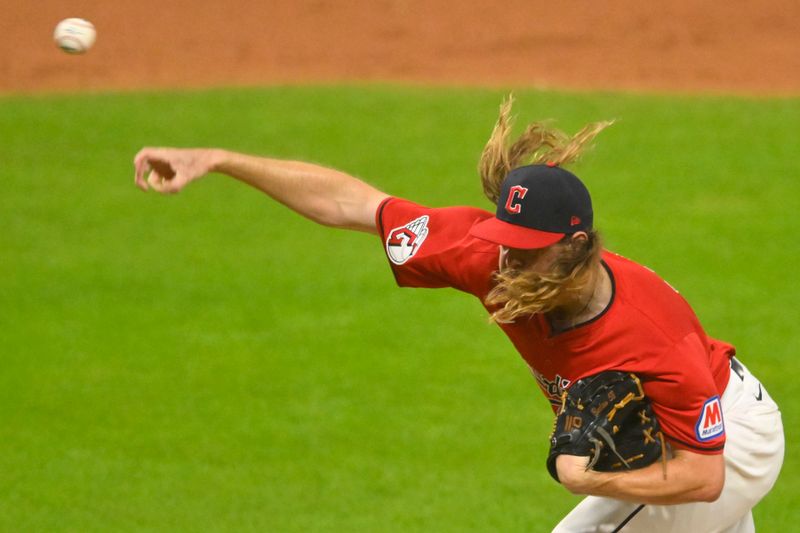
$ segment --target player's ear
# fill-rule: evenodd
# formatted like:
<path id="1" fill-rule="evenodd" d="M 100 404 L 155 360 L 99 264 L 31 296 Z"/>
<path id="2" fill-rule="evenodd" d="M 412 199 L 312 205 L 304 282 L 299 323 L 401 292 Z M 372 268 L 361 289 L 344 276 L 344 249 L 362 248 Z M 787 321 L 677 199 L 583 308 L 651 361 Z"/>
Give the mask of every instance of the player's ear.
<path id="1" fill-rule="evenodd" d="M 587 239 L 589 238 L 587 233 L 583 231 L 579 231 L 574 233 L 571 235 L 571 241 L 576 242 L 589 240 Z"/>

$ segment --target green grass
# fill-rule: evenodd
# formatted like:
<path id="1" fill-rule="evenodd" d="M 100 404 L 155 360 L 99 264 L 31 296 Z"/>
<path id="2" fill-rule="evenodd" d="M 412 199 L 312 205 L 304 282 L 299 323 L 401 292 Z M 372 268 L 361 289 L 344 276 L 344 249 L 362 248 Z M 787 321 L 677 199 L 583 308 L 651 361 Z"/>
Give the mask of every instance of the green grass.
<path id="1" fill-rule="evenodd" d="M 377 238 L 316 227 L 240 184 L 212 176 L 173 198 L 142 194 L 132 186 L 132 156 L 142 145 L 215 145 L 273 156 L 306 159 L 347 170 L 394 194 L 432 205 L 467 204 L 484 206 L 474 168 L 502 95 L 499 91 L 324 87 L 148 94 L 0 98 L 0 470 L 0 531 L 252 530 L 266 531 L 548 531 L 577 500 L 551 481 L 543 466 L 551 415 L 528 371 L 500 331 L 488 325 L 478 302 L 455 291 L 396 290 Z M 598 224 L 612 249 L 653 267 L 688 297 L 711 334 L 736 343 L 742 359 L 764 381 L 783 409 L 788 458 L 777 486 L 754 512 L 761 531 L 792 531 L 800 517 L 800 464 L 795 453 L 800 415 L 797 264 L 800 202 L 798 171 L 800 101 L 562 93 L 518 91 L 520 121 L 551 117 L 569 131 L 598 118 L 618 118 L 578 169 L 594 194 Z"/>

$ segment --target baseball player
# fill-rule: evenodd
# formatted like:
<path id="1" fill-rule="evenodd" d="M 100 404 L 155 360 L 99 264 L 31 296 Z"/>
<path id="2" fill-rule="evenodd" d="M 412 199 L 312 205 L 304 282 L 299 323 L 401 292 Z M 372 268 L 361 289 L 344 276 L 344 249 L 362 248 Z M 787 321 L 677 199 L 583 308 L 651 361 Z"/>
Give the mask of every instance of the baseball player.
<path id="1" fill-rule="evenodd" d="M 429 208 L 404 199 L 392 197 L 343 172 L 308 163 L 270 159 L 214 149 L 143 148 L 135 157 L 135 183 L 142 189 L 171 194 L 210 172 L 222 173 L 249 184 L 302 215 L 324 225 L 378 234 L 398 285 L 409 287 L 451 287 L 476 295 L 527 362 L 546 398 L 555 406 L 564 391 L 578 379 L 610 369 L 638 374 L 666 437 L 667 462 L 621 473 L 587 470 L 588 457 L 559 455 L 556 464 L 559 481 L 570 491 L 588 496 L 554 528 L 554 532 L 617 531 L 746 532 L 755 530 L 751 510 L 775 483 L 783 461 L 784 443 L 780 411 L 763 386 L 735 356 L 734 346 L 708 336 L 687 302 L 651 270 L 604 249 L 593 225 L 593 210 L 589 192 L 577 176 L 564 169 L 608 123 L 591 124 L 573 137 L 540 124 L 531 124 L 511 146 L 509 142 L 511 99 L 502 105 L 500 116 L 479 164 L 484 193 L 496 206 L 495 214 L 472 207 Z"/>

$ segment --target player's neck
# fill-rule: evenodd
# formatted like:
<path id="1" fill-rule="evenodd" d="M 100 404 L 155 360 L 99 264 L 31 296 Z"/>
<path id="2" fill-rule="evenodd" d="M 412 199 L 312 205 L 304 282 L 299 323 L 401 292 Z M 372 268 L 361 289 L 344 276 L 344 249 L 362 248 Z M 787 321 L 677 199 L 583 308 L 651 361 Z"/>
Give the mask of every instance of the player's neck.
<path id="1" fill-rule="evenodd" d="M 610 302 L 612 295 L 612 287 L 610 278 L 605 268 L 598 262 L 593 270 L 589 280 L 575 296 L 571 301 L 547 314 L 553 329 L 562 330 L 570 328 L 593 319 L 604 311 Z"/>

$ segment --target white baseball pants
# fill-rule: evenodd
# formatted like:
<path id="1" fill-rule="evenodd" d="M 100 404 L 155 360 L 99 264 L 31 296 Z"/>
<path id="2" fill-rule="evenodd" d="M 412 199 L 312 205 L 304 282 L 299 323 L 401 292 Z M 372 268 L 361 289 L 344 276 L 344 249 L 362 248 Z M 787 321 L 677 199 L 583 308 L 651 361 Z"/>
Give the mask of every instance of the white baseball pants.
<path id="1" fill-rule="evenodd" d="M 695 533 L 755 533 L 752 509 L 772 488 L 781 469 L 784 453 L 784 437 L 780 410 L 760 383 L 739 361 L 733 360 L 730 379 L 721 400 L 726 433 L 726 442 L 723 455 L 726 463 L 725 484 L 719 500 L 710 503 L 702 502 L 664 506 L 635 504 L 602 497 L 589 496 L 576 506 L 554 529 L 553 533 L 609 533 L 619 531 L 630 533 L 690 532 Z"/>

